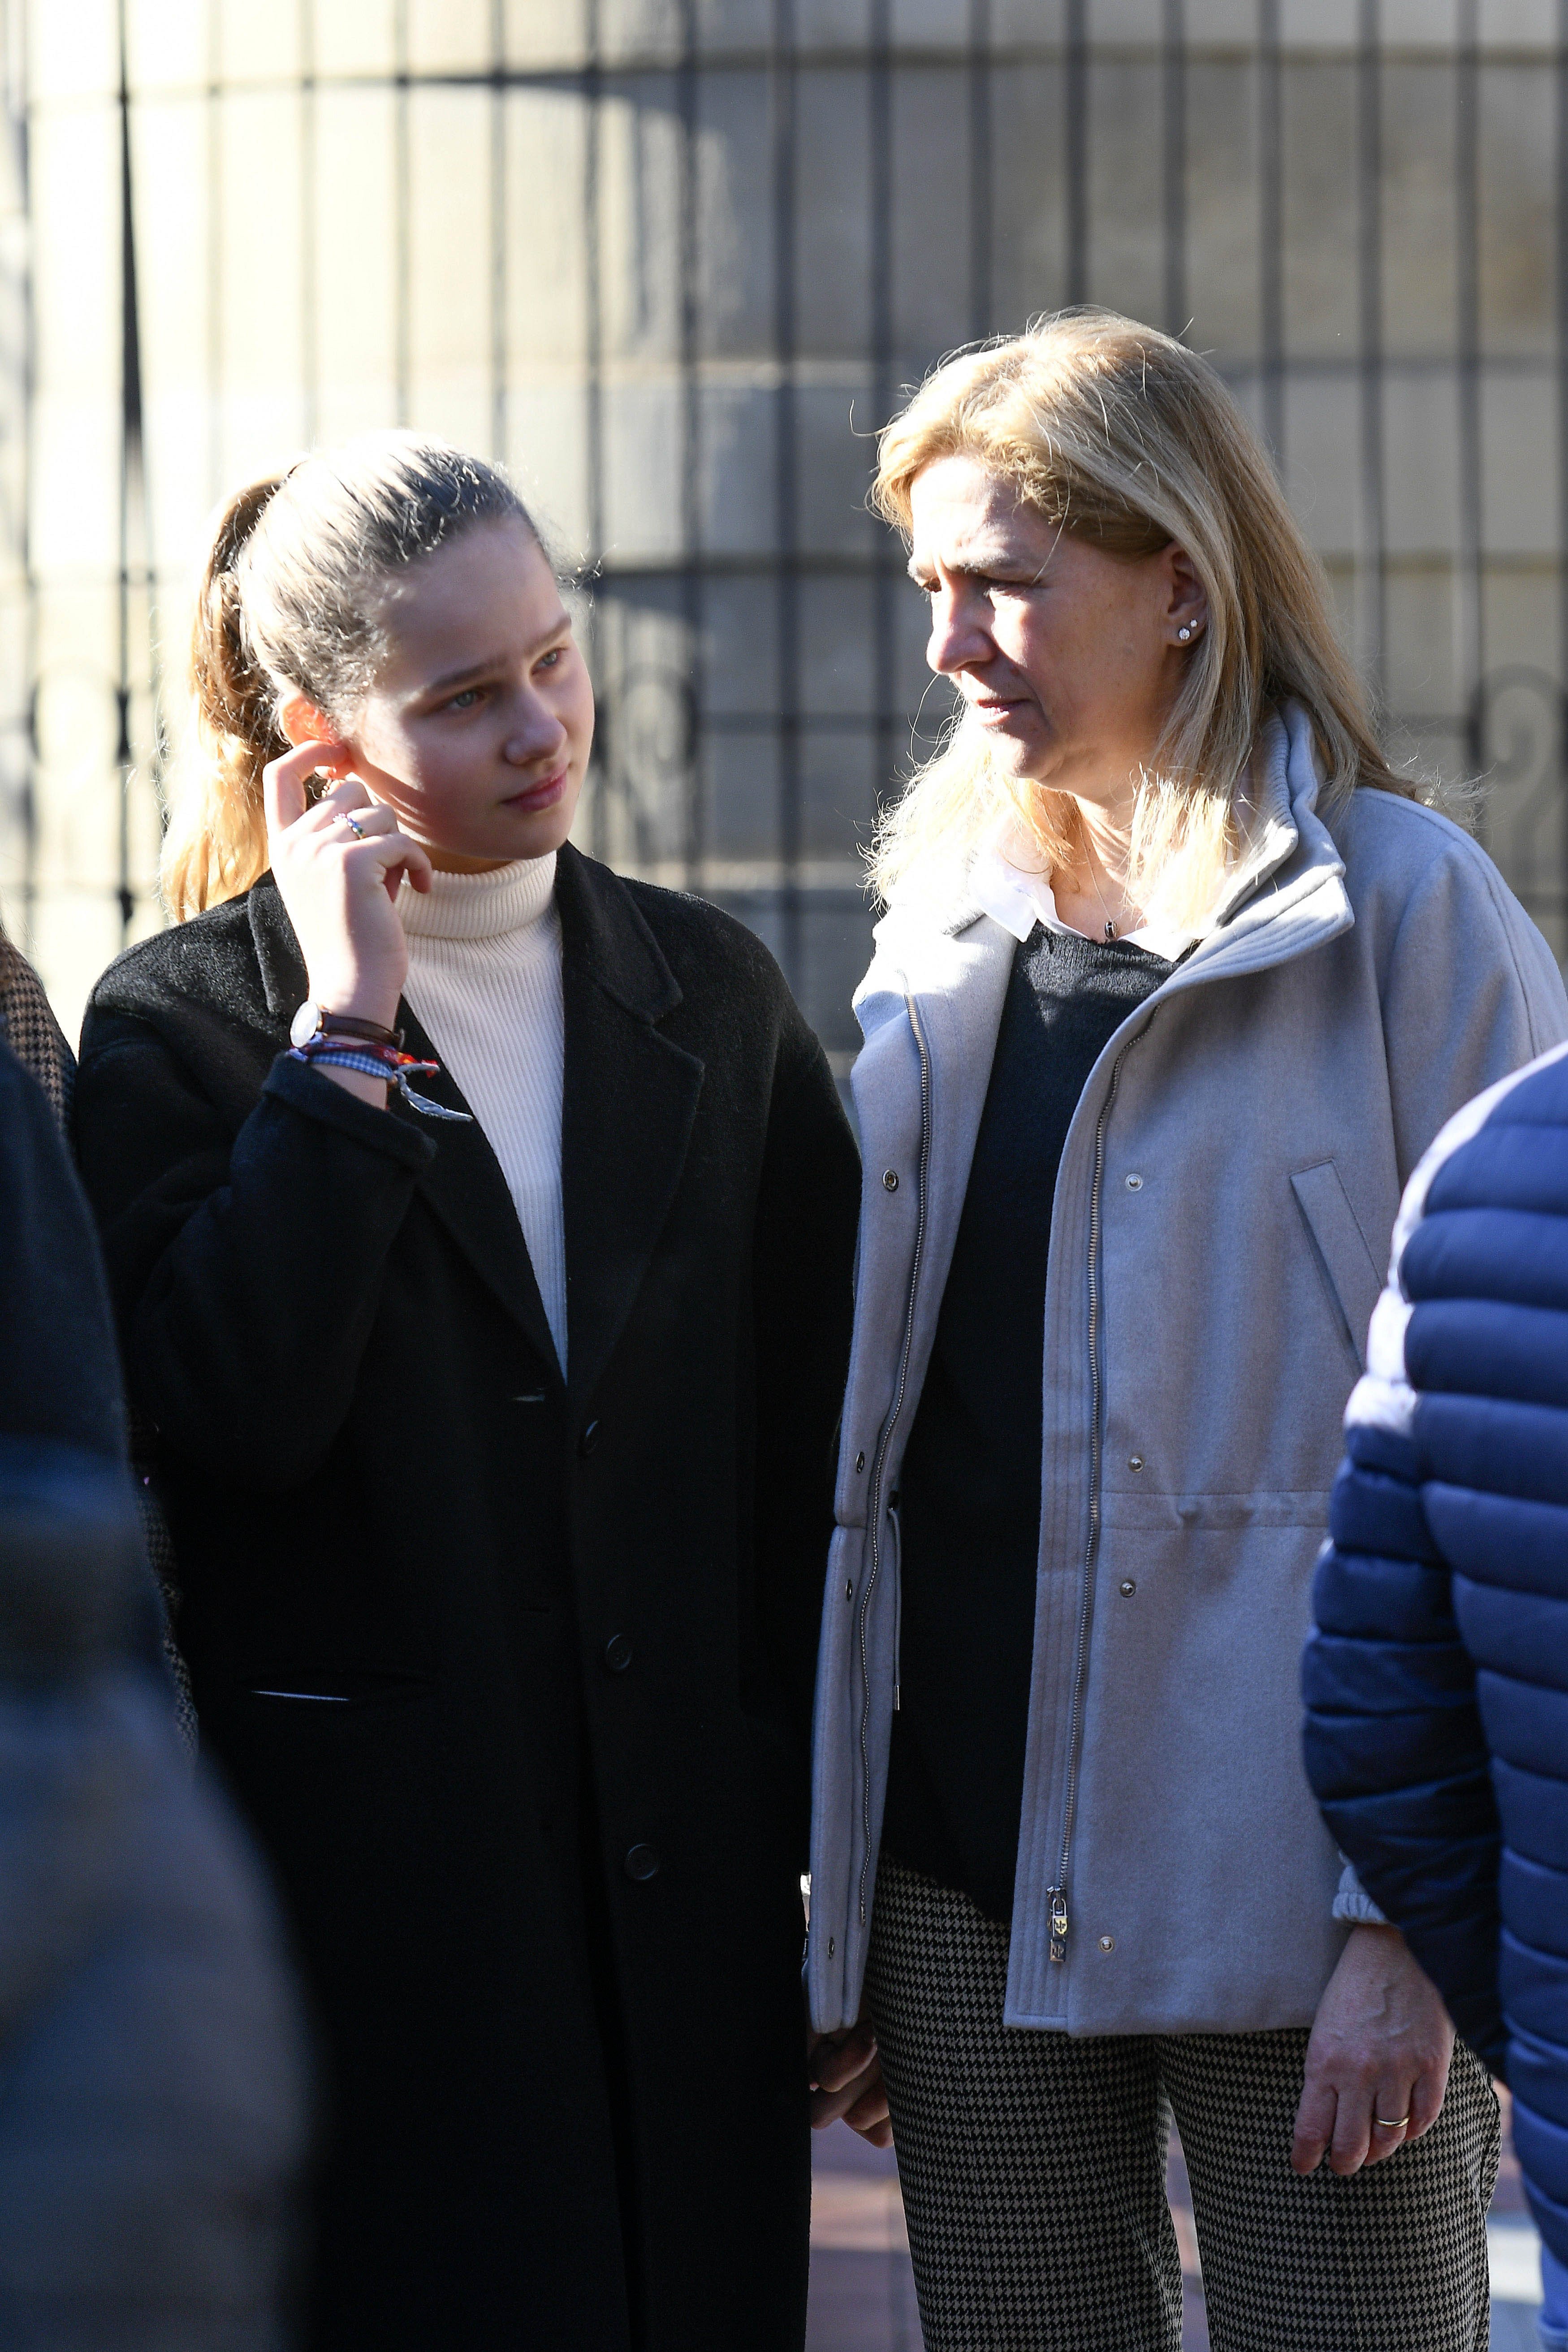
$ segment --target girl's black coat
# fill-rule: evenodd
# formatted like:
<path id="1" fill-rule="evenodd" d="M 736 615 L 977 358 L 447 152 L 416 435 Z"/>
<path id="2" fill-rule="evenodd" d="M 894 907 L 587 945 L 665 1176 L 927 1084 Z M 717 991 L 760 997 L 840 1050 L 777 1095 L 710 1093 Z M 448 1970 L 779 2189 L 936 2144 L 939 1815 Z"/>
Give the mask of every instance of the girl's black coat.
<path id="1" fill-rule="evenodd" d="M 185 1597 L 180 1625 L 205 1730 L 276 1863 L 321 2020 L 335 2121 L 323 2198 L 314 2341 L 340 2347 L 797 2348 L 803 2337 L 808 2198 L 800 1970 L 809 1713 L 858 1191 L 854 1150 L 824 1058 L 765 950 L 728 917 L 563 852 L 559 866 L 566 1034 L 563 1158 L 570 1336 L 563 1386 L 507 1186 L 479 1129 L 370 1108 L 279 1051 L 307 982 L 292 929 L 272 883 L 129 951 L 99 983 L 86 1021 L 77 1114 L 81 1165 L 101 1223 L 132 1396 L 153 1423 Z"/>

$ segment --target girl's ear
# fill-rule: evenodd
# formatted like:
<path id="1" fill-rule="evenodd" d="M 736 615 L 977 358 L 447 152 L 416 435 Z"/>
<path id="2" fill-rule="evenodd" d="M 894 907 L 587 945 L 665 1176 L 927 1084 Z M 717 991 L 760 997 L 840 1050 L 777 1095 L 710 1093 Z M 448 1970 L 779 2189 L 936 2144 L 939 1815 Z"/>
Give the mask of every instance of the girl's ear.
<path id="1" fill-rule="evenodd" d="M 312 741 L 336 745 L 342 740 L 339 731 L 331 720 L 303 694 L 292 694 L 285 698 L 278 711 L 279 724 L 290 743 L 296 747 Z"/>

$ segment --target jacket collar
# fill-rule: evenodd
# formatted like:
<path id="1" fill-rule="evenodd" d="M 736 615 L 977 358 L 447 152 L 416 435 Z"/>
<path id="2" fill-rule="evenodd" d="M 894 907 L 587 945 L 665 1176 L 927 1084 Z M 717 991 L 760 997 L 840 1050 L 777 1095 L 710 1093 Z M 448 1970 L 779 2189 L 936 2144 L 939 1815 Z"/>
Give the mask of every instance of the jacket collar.
<path id="1" fill-rule="evenodd" d="M 1252 767 L 1256 783 L 1251 851 L 1236 871 L 1214 924 L 1193 954 L 1166 984 L 1166 993 L 1215 978 L 1258 971 L 1301 955 L 1353 928 L 1354 917 L 1344 884 L 1344 861 L 1317 807 L 1321 779 L 1310 720 L 1301 706 L 1292 701 L 1266 723 Z"/>
<path id="2" fill-rule="evenodd" d="M 290 920 L 272 876 L 268 872 L 250 888 L 246 903 L 254 950 L 257 956 L 267 1009 L 273 1024 L 282 1031 L 284 1043 L 292 1018 L 308 993 L 308 974 Z"/>
<path id="3" fill-rule="evenodd" d="M 597 1383 L 626 1319 L 679 1181 L 704 1073 L 701 1062 L 659 1033 L 657 1024 L 683 1002 L 681 989 L 627 887 L 606 868 L 567 845 L 559 856 L 555 895 L 562 920 L 565 1046 L 562 1172 L 568 1287 L 568 1393 L 584 1402 Z M 390 1114 L 411 1121 L 438 1147 L 418 1181 L 420 1190 L 482 1280 L 527 1333 L 544 1366 L 555 1368 L 554 1349 L 513 1202 L 493 1150 L 477 1123 L 435 1125 L 394 1097 Z M 247 909 L 268 1013 L 281 1042 L 309 984 L 292 926 L 270 876 L 251 891 Z M 398 1007 L 407 1051 L 440 1059 L 406 1003 Z M 450 1109 L 469 1108 L 444 1068 L 418 1088 Z"/>

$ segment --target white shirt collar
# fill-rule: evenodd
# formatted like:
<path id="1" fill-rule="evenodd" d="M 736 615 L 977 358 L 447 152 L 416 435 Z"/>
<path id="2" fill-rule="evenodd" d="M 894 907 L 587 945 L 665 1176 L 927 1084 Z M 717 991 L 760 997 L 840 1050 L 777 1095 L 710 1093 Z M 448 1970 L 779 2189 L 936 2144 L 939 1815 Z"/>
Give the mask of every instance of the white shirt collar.
<path id="1" fill-rule="evenodd" d="M 1009 851 L 1020 847 L 1016 823 L 1006 818 L 978 854 L 970 875 L 970 891 L 977 904 L 1021 942 L 1027 938 L 1037 920 L 1051 930 L 1063 933 L 1072 929 L 1060 919 L 1047 875 L 1015 863 Z M 1123 941 L 1172 962 L 1177 961 L 1193 945 L 1195 935 L 1156 925 L 1146 925 L 1135 931 L 1117 935 Z"/>

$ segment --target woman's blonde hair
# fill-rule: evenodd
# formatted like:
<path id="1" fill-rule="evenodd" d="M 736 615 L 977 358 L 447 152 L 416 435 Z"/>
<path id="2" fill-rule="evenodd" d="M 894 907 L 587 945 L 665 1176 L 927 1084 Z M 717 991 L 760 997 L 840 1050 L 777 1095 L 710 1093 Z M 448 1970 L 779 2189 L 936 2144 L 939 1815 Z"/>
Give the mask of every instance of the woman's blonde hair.
<path id="1" fill-rule="evenodd" d="M 497 467 L 445 444 L 405 433 L 370 435 L 242 488 L 218 516 L 199 587 L 191 647 L 192 721 L 173 798 L 162 860 L 163 894 L 178 920 L 246 891 L 268 866 L 261 772 L 290 747 L 279 724 L 279 704 L 290 691 L 301 693 L 341 730 L 352 728 L 386 650 L 384 618 L 389 583 L 405 567 L 479 524 L 514 520 L 540 537 L 513 486 Z"/>
<path id="2" fill-rule="evenodd" d="M 908 539 L 913 481 L 934 460 L 963 454 L 1016 488 L 1019 499 L 1064 533 L 1128 560 L 1150 556 L 1173 541 L 1186 551 L 1208 596 L 1208 623 L 1186 656 L 1186 676 L 1136 800 L 1131 887 L 1145 907 L 1193 929 L 1211 911 L 1226 867 L 1241 847 L 1234 799 L 1264 718 L 1290 697 L 1306 708 L 1327 780 L 1319 803 L 1331 817 L 1359 783 L 1409 793 L 1380 751 L 1363 690 L 1334 633 L 1326 577 L 1294 520 L 1264 447 L 1214 368 L 1169 335 L 1109 311 L 1083 308 L 1039 319 L 1023 334 L 956 355 L 939 367 L 881 434 L 872 503 Z M 1072 861 L 1083 837 L 1076 803 L 1067 795 L 1003 775 L 977 726 L 961 721 L 879 824 L 871 880 L 879 894 L 948 887 L 1000 817 L 1016 811 L 1047 871 Z"/>

